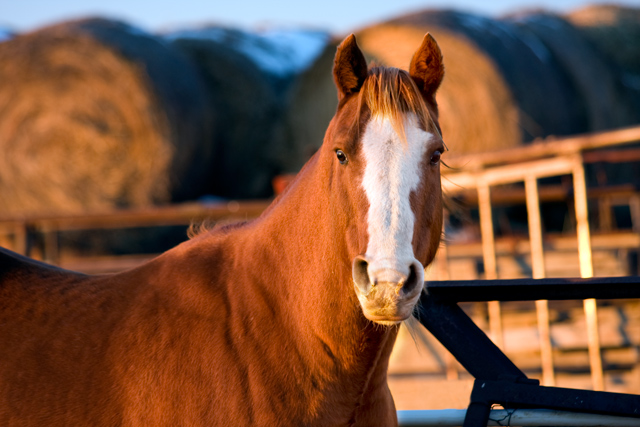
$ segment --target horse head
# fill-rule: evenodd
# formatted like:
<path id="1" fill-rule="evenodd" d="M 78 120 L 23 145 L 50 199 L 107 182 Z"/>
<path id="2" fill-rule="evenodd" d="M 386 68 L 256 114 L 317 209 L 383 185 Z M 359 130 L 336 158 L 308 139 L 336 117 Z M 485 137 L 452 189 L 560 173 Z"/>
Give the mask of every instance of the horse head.
<path id="1" fill-rule="evenodd" d="M 339 193 L 348 200 L 349 214 L 346 239 L 355 291 L 365 317 L 374 322 L 385 325 L 397 324 L 411 315 L 423 289 L 424 267 L 432 261 L 440 241 L 442 218 L 442 203 L 440 179 L 440 157 L 445 149 L 440 133 L 435 95 L 444 74 L 441 51 L 435 41 L 428 33 L 412 59 L 409 72 L 395 68 L 375 67 L 369 69 L 353 35 L 346 38 L 337 49 L 333 71 L 339 99 L 338 110 L 328 129 L 323 149 L 326 158 L 333 162 L 331 180 L 338 183 Z"/>

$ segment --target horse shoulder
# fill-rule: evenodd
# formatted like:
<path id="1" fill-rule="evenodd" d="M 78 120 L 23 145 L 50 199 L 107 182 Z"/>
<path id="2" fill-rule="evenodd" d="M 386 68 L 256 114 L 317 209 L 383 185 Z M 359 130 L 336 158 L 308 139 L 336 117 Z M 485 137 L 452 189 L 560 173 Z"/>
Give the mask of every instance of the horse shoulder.
<path id="1" fill-rule="evenodd" d="M 211 235 L 199 236 L 169 251 L 141 268 L 113 279 L 137 284 L 139 288 L 114 332 L 108 358 L 118 362 L 112 367 L 115 387 L 123 403 L 123 420 L 132 425 L 199 425 L 209 419 L 209 425 L 218 425 L 214 420 L 224 420 L 236 425 L 251 425 L 246 406 L 238 396 L 248 396 L 247 371 L 243 369 L 241 346 L 229 323 L 230 313 L 235 309 L 230 294 L 242 292 L 238 283 L 229 280 L 228 261 L 230 248 L 225 237 L 215 232 Z"/>

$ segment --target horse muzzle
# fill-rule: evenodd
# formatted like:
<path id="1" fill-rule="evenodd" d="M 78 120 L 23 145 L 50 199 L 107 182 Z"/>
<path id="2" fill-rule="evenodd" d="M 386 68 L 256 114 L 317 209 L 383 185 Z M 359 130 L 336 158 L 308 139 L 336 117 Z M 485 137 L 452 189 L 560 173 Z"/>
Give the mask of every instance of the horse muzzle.
<path id="1" fill-rule="evenodd" d="M 353 260 L 352 272 L 356 294 L 362 307 L 364 315 L 370 320 L 380 324 L 388 325 L 400 323 L 410 317 L 423 288 L 424 278 L 424 270 L 420 262 L 414 259 L 409 262 L 400 263 L 389 260 L 383 260 L 377 261 L 368 259 L 364 256 L 358 256 Z"/>

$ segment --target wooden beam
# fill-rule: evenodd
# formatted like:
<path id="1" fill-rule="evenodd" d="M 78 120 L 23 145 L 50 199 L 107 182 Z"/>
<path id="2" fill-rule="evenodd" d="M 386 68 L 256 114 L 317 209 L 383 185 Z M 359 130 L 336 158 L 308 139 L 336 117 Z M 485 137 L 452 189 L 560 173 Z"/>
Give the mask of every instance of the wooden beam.
<path id="1" fill-rule="evenodd" d="M 565 138 L 550 137 L 541 141 L 535 141 L 529 145 L 488 152 L 458 155 L 448 153 L 445 160 L 453 169 L 478 169 L 488 166 L 520 162 L 547 157 L 576 154 L 582 151 L 623 145 L 640 141 L 640 125 L 622 129 L 588 134 Z M 447 174 L 447 170 L 443 169 L 443 174 Z"/>
<path id="2" fill-rule="evenodd" d="M 118 229 L 136 227 L 178 225 L 188 224 L 193 221 L 200 221 L 206 219 L 218 220 L 231 219 L 246 219 L 258 217 L 269 205 L 271 201 L 226 201 L 213 204 L 193 203 L 137 209 L 117 210 L 107 212 L 67 215 L 38 216 L 18 218 L 29 227 L 40 230 L 52 230 L 63 231 L 97 229 Z M 4 222 L 15 222 L 17 218 L 0 218 L 0 225 Z"/>
<path id="3" fill-rule="evenodd" d="M 442 182 L 443 188 L 449 195 L 467 189 L 476 188 L 480 182 L 484 185 L 498 185 L 515 183 L 524 181 L 526 176 L 531 175 L 541 178 L 554 176 L 571 174 L 575 163 L 576 155 L 571 155 L 550 159 L 538 160 L 512 165 L 498 166 L 490 169 L 471 172 L 463 172 L 444 175 Z"/>

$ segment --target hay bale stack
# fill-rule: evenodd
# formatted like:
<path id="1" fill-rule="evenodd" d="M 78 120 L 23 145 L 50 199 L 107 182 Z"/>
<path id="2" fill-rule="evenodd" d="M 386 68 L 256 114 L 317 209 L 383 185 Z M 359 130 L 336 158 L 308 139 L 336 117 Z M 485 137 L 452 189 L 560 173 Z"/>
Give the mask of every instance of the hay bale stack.
<path id="1" fill-rule="evenodd" d="M 387 65 L 407 69 L 412 55 L 420 44 L 427 30 L 435 37 L 443 52 L 445 69 L 445 77 L 436 97 L 439 105 L 440 119 L 444 137 L 450 150 L 454 153 L 472 153 L 514 146 L 520 143 L 521 139 L 518 123 L 518 111 L 506 81 L 502 77 L 490 57 L 465 38 L 440 27 L 395 23 L 374 25 L 357 33 L 358 42 L 369 57 L 375 61 Z"/>
<path id="2" fill-rule="evenodd" d="M 99 210 L 122 206 L 140 206 L 195 197 L 202 191 L 204 169 L 211 153 L 204 141 L 209 139 L 206 124 L 209 120 L 198 76 L 186 59 L 156 38 L 123 23 L 100 19 L 90 19 L 65 23 L 18 36 L 0 44 L 0 202 L 0 215 Z"/>
<path id="3" fill-rule="evenodd" d="M 566 20 L 557 15 L 541 12 L 523 14 L 513 17 L 512 21 L 524 31 L 529 31 L 536 37 L 542 41 L 559 63 L 577 92 L 575 111 L 582 109 L 585 122 L 584 131 L 589 132 L 616 128 L 636 123 L 637 119 L 631 102 L 628 96 L 628 91 L 622 84 L 617 74 L 603 55 L 589 43 L 578 30 Z"/>

